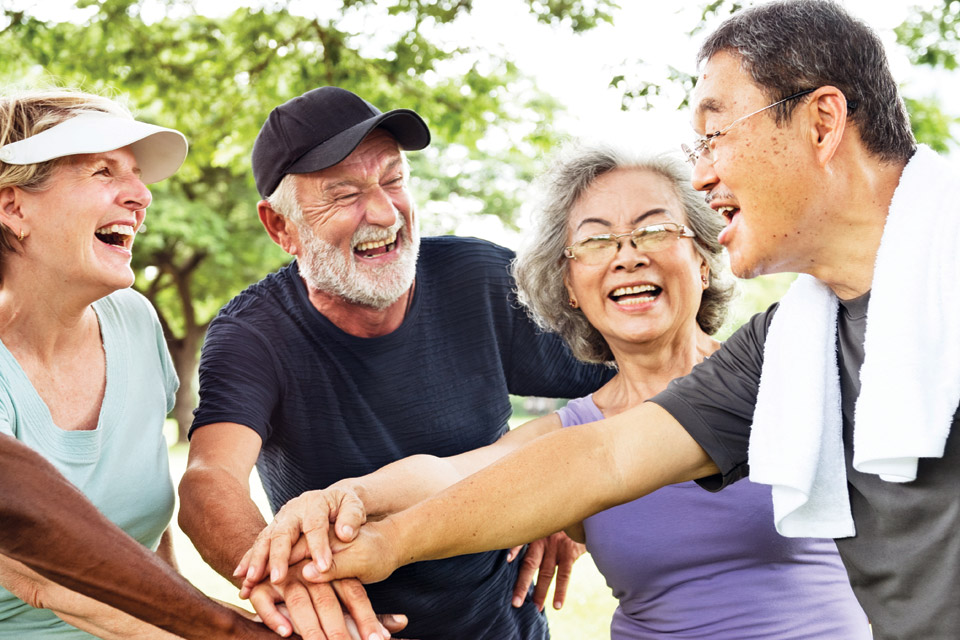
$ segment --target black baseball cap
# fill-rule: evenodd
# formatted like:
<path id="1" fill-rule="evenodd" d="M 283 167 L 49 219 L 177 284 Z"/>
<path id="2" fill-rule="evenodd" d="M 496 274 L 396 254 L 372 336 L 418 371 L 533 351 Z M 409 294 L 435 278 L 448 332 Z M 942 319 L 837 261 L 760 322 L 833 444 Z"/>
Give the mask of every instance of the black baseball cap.
<path id="1" fill-rule="evenodd" d="M 374 128 L 383 128 L 393 136 L 404 150 L 421 150 L 430 143 L 430 132 L 422 118 L 414 110 L 398 109 L 384 113 L 352 92 L 334 86 L 327 86 L 311 90 L 275 108 L 270 114 L 259 132 L 253 147 L 252 164 L 257 188 L 262 197 L 270 196 L 286 174 L 313 172 L 333 166 L 347 157 Z"/>

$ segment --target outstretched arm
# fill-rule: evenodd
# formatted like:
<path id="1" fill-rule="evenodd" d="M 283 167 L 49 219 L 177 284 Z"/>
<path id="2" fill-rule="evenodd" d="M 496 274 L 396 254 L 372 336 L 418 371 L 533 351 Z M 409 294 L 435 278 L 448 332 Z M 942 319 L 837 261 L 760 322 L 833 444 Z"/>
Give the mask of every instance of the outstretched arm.
<path id="1" fill-rule="evenodd" d="M 531 421 L 512 430 L 490 445 L 445 458 L 422 454 L 401 459 L 365 476 L 341 480 L 326 489 L 307 492 L 288 502 L 276 515 L 273 522 L 261 533 L 238 567 L 237 574 L 245 576 L 243 595 L 268 574 L 273 582 L 284 581 L 288 564 L 294 564 L 309 556 L 322 568 L 329 567 L 332 556 L 328 539 L 330 524 L 334 523 L 334 535 L 342 541 L 350 542 L 367 519 L 377 519 L 398 512 L 434 495 L 542 435 L 562 428 L 557 414 L 551 414 Z M 293 547 L 302 534 L 305 543 Z"/>
<path id="2" fill-rule="evenodd" d="M 166 563 L 134 540 L 106 518 L 42 456 L 13 438 L 0 435 L 0 546 L 0 553 L 19 562 L 6 564 L 8 574 L 20 563 L 48 579 L 184 638 L 273 638 L 274 634 L 264 627 L 214 603 L 193 587 Z M 34 584 L 50 589 L 50 584 L 33 574 Z M 20 576 L 30 575 L 21 569 Z"/>
<path id="3" fill-rule="evenodd" d="M 718 470 L 703 450 L 670 414 L 654 403 L 646 403 L 611 418 L 543 436 L 436 496 L 402 512 L 364 526 L 355 542 L 334 554 L 331 570 L 317 573 L 312 565 L 303 569 L 306 577 L 327 580 L 344 576 L 358 576 L 364 583 L 382 580 L 400 566 L 414 562 L 507 547 L 552 533 L 602 510 L 641 497 L 665 485 L 715 474 Z"/>

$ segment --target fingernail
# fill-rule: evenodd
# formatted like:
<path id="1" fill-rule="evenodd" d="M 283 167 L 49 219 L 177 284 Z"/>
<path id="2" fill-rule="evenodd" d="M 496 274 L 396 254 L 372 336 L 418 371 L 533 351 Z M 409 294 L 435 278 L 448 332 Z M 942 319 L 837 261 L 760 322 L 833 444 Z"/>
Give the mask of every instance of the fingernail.
<path id="1" fill-rule="evenodd" d="M 383 640 L 383 636 L 379 633 L 372 633 L 368 636 L 368 640 Z"/>
<path id="2" fill-rule="evenodd" d="M 520 608 L 524 600 L 520 597 L 518 596 L 513 598 L 512 602 L 512 606 L 515 608 Z"/>
<path id="3" fill-rule="evenodd" d="M 388 640 L 392 637 L 389 631 L 386 627 L 381 624 L 381 631 L 382 637 L 384 640 Z"/>
<path id="4" fill-rule="evenodd" d="M 329 564 L 325 558 L 321 556 L 320 558 L 315 559 L 315 563 L 320 571 L 325 571 L 329 568 Z"/>
<path id="5" fill-rule="evenodd" d="M 562 608 L 563 604 L 561 601 L 555 601 L 554 603 L 554 607 L 556 610 L 560 610 Z"/>
<path id="6" fill-rule="evenodd" d="M 282 625 L 278 627 L 278 632 L 280 635 L 285 636 L 289 634 L 290 632 L 289 628 Z"/>
<path id="7" fill-rule="evenodd" d="M 242 565 L 238 565 L 235 569 L 233 573 L 233 577 L 239 577 L 242 573 Z"/>
<path id="8" fill-rule="evenodd" d="M 279 579 L 279 570 L 278 568 L 274 568 L 271 572 L 271 582 L 277 582 Z"/>
<path id="9" fill-rule="evenodd" d="M 342 533 L 343 533 L 345 537 L 352 537 L 354 533 L 354 529 L 350 526 L 346 525 L 342 527 Z"/>
<path id="10" fill-rule="evenodd" d="M 309 564 L 305 565 L 302 571 L 303 575 L 309 579 L 315 579 L 319 577 L 319 572 L 316 566 L 312 563 L 307 563 Z"/>
<path id="11" fill-rule="evenodd" d="M 248 568 L 246 575 L 247 579 L 252 581 L 255 574 L 255 568 L 252 566 Z"/>

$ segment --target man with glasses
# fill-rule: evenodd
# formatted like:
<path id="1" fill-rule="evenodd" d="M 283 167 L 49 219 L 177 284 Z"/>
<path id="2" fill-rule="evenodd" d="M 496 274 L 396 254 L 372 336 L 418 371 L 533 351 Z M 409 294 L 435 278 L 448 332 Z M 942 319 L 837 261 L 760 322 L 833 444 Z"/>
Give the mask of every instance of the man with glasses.
<path id="1" fill-rule="evenodd" d="M 728 223 L 718 238 L 728 251 L 735 274 L 745 277 L 791 270 L 802 274 L 780 304 L 750 320 L 716 353 L 647 404 L 614 417 L 544 437 L 428 501 L 364 528 L 357 545 L 334 556 L 335 571 L 320 576 L 353 575 L 372 581 L 407 562 L 516 544 L 672 483 L 693 479 L 715 491 L 745 476 L 773 486 L 775 520 L 781 534 L 835 537 L 853 586 L 878 638 L 955 639 L 960 631 L 960 489 L 960 335 L 955 326 L 960 310 L 960 213 L 955 192 L 960 175 L 928 148 L 917 145 L 878 36 L 832 1 L 796 0 L 766 3 L 734 15 L 707 38 L 699 54 L 703 69 L 693 96 L 693 125 L 702 136 L 683 149 L 693 166 L 693 184 Z M 465 503 L 473 507 L 468 515 L 454 508 Z"/>

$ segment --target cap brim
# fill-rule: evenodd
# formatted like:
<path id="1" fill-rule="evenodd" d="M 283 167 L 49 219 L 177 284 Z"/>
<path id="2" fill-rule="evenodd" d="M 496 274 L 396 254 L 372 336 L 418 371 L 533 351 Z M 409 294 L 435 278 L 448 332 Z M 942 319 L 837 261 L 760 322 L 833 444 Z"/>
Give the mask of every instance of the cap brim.
<path id="1" fill-rule="evenodd" d="M 182 164 L 186 156 L 188 147 L 186 138 L 178 131 L 111 114 L 96 112 L 84 112 L 31 137 L 3 146 L 0 150 L 0 160 L 9 164 L 21 165 L 38 163 L 70 155 L 105 152 L 130 146 L 141 172 L 141 178 L 145 184 L 155 183 L 173 175 Z"/>
<path id="2" fill-rule="evenodd" d="M 307 152 L 287 169 L 286 173 L 307 173 L 324 169 L 339 163 L 348 156 L 373 129 L 380 128 L 387 130 L 397 141 L 403 150 L 420 150 L 429 145 L 431 137 L 428 127 L 416 112 L 406 109 L 397 109 L 379 115 L 359 123 L 329 139 Z"/>

